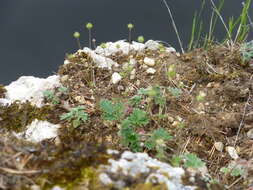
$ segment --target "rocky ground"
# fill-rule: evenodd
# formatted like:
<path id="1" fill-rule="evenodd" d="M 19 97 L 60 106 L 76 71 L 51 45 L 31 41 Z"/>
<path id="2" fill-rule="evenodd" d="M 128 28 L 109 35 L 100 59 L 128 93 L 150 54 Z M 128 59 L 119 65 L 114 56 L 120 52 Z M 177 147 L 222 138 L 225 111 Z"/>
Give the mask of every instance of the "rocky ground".
<path id="1" fill-rule="evenodd" d="M 125 189 L 150 189 L 154 190 L 167 189 L 210 189 L 214 190 L 225 189 L 253 189 L 253 147 L 252 58 L 244 59 L 245 51 L 253 51 L 243 49 L 241 44 L 236 44 L 232 47 L 225 45 L 214 45 L 208 50 L 198 49 L 182 54 L 177 53 L 173 48 L 165 46 L 151 39 L 144 44 L 135 42 L 131 44 L 121 41 L 106 44 L 93 50 L 86 48 L 75 53 L 67 55 L 64 64 L 60 66 L 57 75 L 44 79 L 29 77 L 23 77 L 7 86 L 0 86 L 0 189 L 21 190 L 31 189 L 36 190 L 44 189 L 61 190 L 106 189 L 110 190 Z"/>

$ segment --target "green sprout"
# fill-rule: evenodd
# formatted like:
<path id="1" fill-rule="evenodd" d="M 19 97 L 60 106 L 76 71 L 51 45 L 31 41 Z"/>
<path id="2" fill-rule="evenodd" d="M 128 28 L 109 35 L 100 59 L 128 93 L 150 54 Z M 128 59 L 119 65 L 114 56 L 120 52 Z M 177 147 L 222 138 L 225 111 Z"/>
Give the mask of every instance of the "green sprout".
<path id="1" fill-rule="evenodd" d="M 248 42 L 244 43 L 240 49 L 241 55 L 242 53 L 242 58 L 243 62 L 247 62 L 251 60 L 253 60 L 253 41 Z"/>
<path id="2" fill-rule="evenodd" d="M 171 80 L 175 78 L 176 77 L 176 73 L 175 66 L 176 65 L 173 64 L 169 65 L 169 67 L 167 73 L 168 79 Z"/>
<path id="3" fill-rule="evenodd" d="M 55 95 L 53 91 L 49 90 L 47 90 L 43 92 L 43 96 L 49 101 L 53 103 L 51 104 L 55 104 L 55 105 L 60 103 L 60 102 L 59 98 Z"/>
<path id="4" fill-rule="evenodd" d="M 184 157 L 185 161 L 184 166 L 187 168 L 195 168 L 195 169 L 203 167 L 206 164 L 202 161 L 200 161 L 202 160 L 195 155 L 196 154 L 188 153 L 190 154 L 185 154 Z"/>
<path id="5" fill-rule="evenodd" d="M 129 45 L 131 42 L 131 32 L 134 27 L 135 26 L 131 23 L 130 22 L 127 26 L 129 31 Z"/>
<path id="6" fill-rule="evenodd" d="M 80 33 L 78 32 L 74 32 L 73 37 L 76 38 L 77 42 L 78 48 L 81 49 L 80 38 Z"/>
<path id="7" fill-rule="evenodd" d="M 103 114 L 102 115 L 103 119 L 109 121 L 114 121 L 121 120 L 119 119 L 123 116 L 124 112 L 124 107 L 122 103 L 114 103 L 110 101 L 105 99 L 106 100 L 101 100 L 100 102 L 100 106 L 102 110 Z"/>
<path id="8" fill-rule="evenodd" d="M 138 107 L 141 103 L 142 97 L 140 95 L 137 95 L 133 96 L 131 99 L 130 97 L 129 103 L 134 107 Z"/>
<path id="9" fill-rule="evenodd" d="M 132 113 L 127 119 L 128 120 L 130 125 L 135 126 L 144 126 L 148 124 L 149 123 L 149 119 L 146 112 L 140 109 L 136 108 L 135 108 Z"/>
<path id="10" fill-rule="evenodd" d="M 140 137 L 131 126 L 127 125 L 123 125 L 120 130 L 119 133 L 119 135 L 121 139 L 121 144 L 124 146 L 128 147 L 134 152 L 140 152 L 142 149 L 140 143 Z"/>
<path id="11" fill-rule="evenodd" d="M 120 48 L 120 44 L 116 44 L 116 48 L 119 49 Z"/>
<path id="12" fill-rule="evenodd" d="M 145 41 L 143 36 L 139 36 L 137 39 L 138 42 L 140 43 L 144 43 L 144 41 Z"/>
<path id="13" fill-rule="evenodd" d="M 161 43 L 159 43 L 159 51 L 161 52 L 165 52 L 165 48 L 163 44 Z"/>
<path id="14" fill-rule="evenodd" d="M 177 98 L 179 98 L 181 95 L 182 94 L 182 90 L 178 88 L 169 87 L 168 89 L 169 91 L 172 95 L 173 96 Z"/>
<path id="15" fill-rule="evenodd" d="M 72 124 L 74 128 L 76 128 L 86 121 L 88 120 L 88 114 L 85 112 L 84 111 L 85 107 L 83 106 L 78 106 L 76 107 L 71 109 L 69 113 L 62 114 L 60 117 L 60 120 L 66 120 L 71 121 Z"/>
<path id="16" fill-rule="evenodd" d="M 150 150 L 155 149 L 157 151 L 157 155 L 155 155 L 159 158 L 161 158 L 165 157 L 164 150 L 166 146 L 165 142 L 171 139 L 172 138 L 166 130 L 161 128 L 154 131 L 153 132 L 151 136 L 145 143 L 145 147 Z"/>
<path id="17" fill-rule="evenodd" d="M 92 44 L 91 40 L 92 42 L 91 37 L 91 29 L 93 28 L 93 24 L 89 22 L 89 23 L 86 24 L 86 28 L 88 29 L 89 33 L 89 47 L 91 50 L 91 42 Z"/>
<path id="18" fill-rule="evenodd" d="M 204 100 L 206 96 L 206 93 L 202 91 L 201 90 L 197 96 L 196 95 L 196 100 L 199 102 L 205 101 Z"/>

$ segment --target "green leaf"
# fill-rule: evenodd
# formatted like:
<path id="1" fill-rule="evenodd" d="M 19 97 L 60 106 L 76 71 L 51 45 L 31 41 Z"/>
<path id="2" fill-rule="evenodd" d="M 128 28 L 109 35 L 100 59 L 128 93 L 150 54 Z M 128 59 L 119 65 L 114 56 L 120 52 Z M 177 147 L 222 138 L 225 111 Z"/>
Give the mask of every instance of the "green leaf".
<path id="1" fill-rule="evenodd" d="M 144 126 L 148 124 L 149 123 L 149 119 L 146 112 L 137 108 L 135 108 L 132 113 L 127 119 L 130 121 L 131 125 L 136 126 Z"/>
<path id="2" fill-rule="evenodd" d="M 177 167 L 179 167 L 182 160 L 183 160 L 182 156 L 176 156 L 174 155 L 171 159 L 170 161 L 172 165 L 172 166 Z"/>
<path id="3" fill-rule="evenodd" d="M 81 123 L 86 121 L 87 119 L 88 121 L 88 114 L 85 112 L 84 111 L 85 107 L 83 106 L 78 106 L 76 107 L 71 109 L 70 112 L 63 114 L 60 116 L 60 120 L 66 120 L 71 121 L 72 119 L 72 124 L 74 128 L 75 128 L 82 124 Z"/>
<path id="4" fill-rule="evenodd" d="M 186 154 L 184 157 L 186 160 L 184 164 L 185 167 L 188 168 L 200 168 L 204 166 L 205 164 L 205 163 L 201 161 L 202 160 L 195 155 L 196 154 L 188 153 L 190 154 Z"/>
<path id="5" fill-rule="evenodd" d="M 103 112 L 103 115 L 102 116 L 104 120 L 112 121 L 117 120 L 118 120 L 122 117 L 124 109 L 124 107 L 122 103 L 112 103 L 111 101 L 107 100 L 101 100 L 100 102 L 100 106 Z"/>
<path id="6" fill-rule="evenodd" d="M 172 138 L 167 131 L 161 128 L 162 129 L 158 129 L 153 132 L 150 138 L 146 141 L 144 145 L 146 145 L 144 146 L 150 150 L 156 148 L 154 147 L 160 148 L 158 147 L 163 147 L 164 143 L 164 141 L 170 140 Z"/>
<path id="7" fill-rule="evenodd" d="M 137 152 L 141 151 L 140 140 L 139 141 L 139 136 L 134 130 L 131 126 L 130 126 L 124 125 L 126 126 L 122 126 L 120 132 L 121 142 L 123 146 L 126 146 L 130 148 L 133 152 Z"/>

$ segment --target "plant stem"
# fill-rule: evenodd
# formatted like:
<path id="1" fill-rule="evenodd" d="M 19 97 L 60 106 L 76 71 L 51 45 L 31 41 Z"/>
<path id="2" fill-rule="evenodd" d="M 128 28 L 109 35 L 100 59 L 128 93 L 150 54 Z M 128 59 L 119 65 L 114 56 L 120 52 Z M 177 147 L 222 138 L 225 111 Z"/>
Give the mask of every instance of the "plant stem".
<path id="1" fill-rule="evenodd" d="M 169 13 L 170 17 L 172 21 L 173 27 L 177 36 L 178 41 L 181 49 L 182 53 L 184 53 L 184 51 L 180 37 L 175 23 L 174 20 L 173 16 L 171 12 L 170 8 L 167 3 L 166 0 L 162 0 L 166 7 Z"/>

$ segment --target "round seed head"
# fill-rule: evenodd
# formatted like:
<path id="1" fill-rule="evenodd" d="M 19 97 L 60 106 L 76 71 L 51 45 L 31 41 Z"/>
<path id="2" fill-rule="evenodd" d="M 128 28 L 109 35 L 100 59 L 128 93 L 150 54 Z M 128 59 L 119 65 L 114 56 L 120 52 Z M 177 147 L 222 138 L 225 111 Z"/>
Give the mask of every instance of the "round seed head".
<path id="1" fill-rule="evenodd" d="M 130 22 L 127 26 L 129 30 L 133 29 L 134 25 L 131 23 Z"/>
<path id="2" fill-rule="evenodd" d="M 86 27 L 89 31 L 92 27 L 93 29 L 93 24 L 89 22 L 89 23 L 86 24 Z"/>
<path id="3" fill-rule="evenodd" d="M 140 36 L 137 38 L 138 42 L 143 43 L 144 41 L 144 37 L 142 36 Z"/>
<path id="4" fill-rule="evenodd" d="M 74 32 L 73 36 L 75 37 L 73 38 L 79 38 L 80 37 L 80 33 L 78 32 Z"/>
<path id="5" fill-rule="evenodd" d="M 100 46 L 101 48 L 105 49 L 106 47 L 106 43 L 101 43 Z"/>

